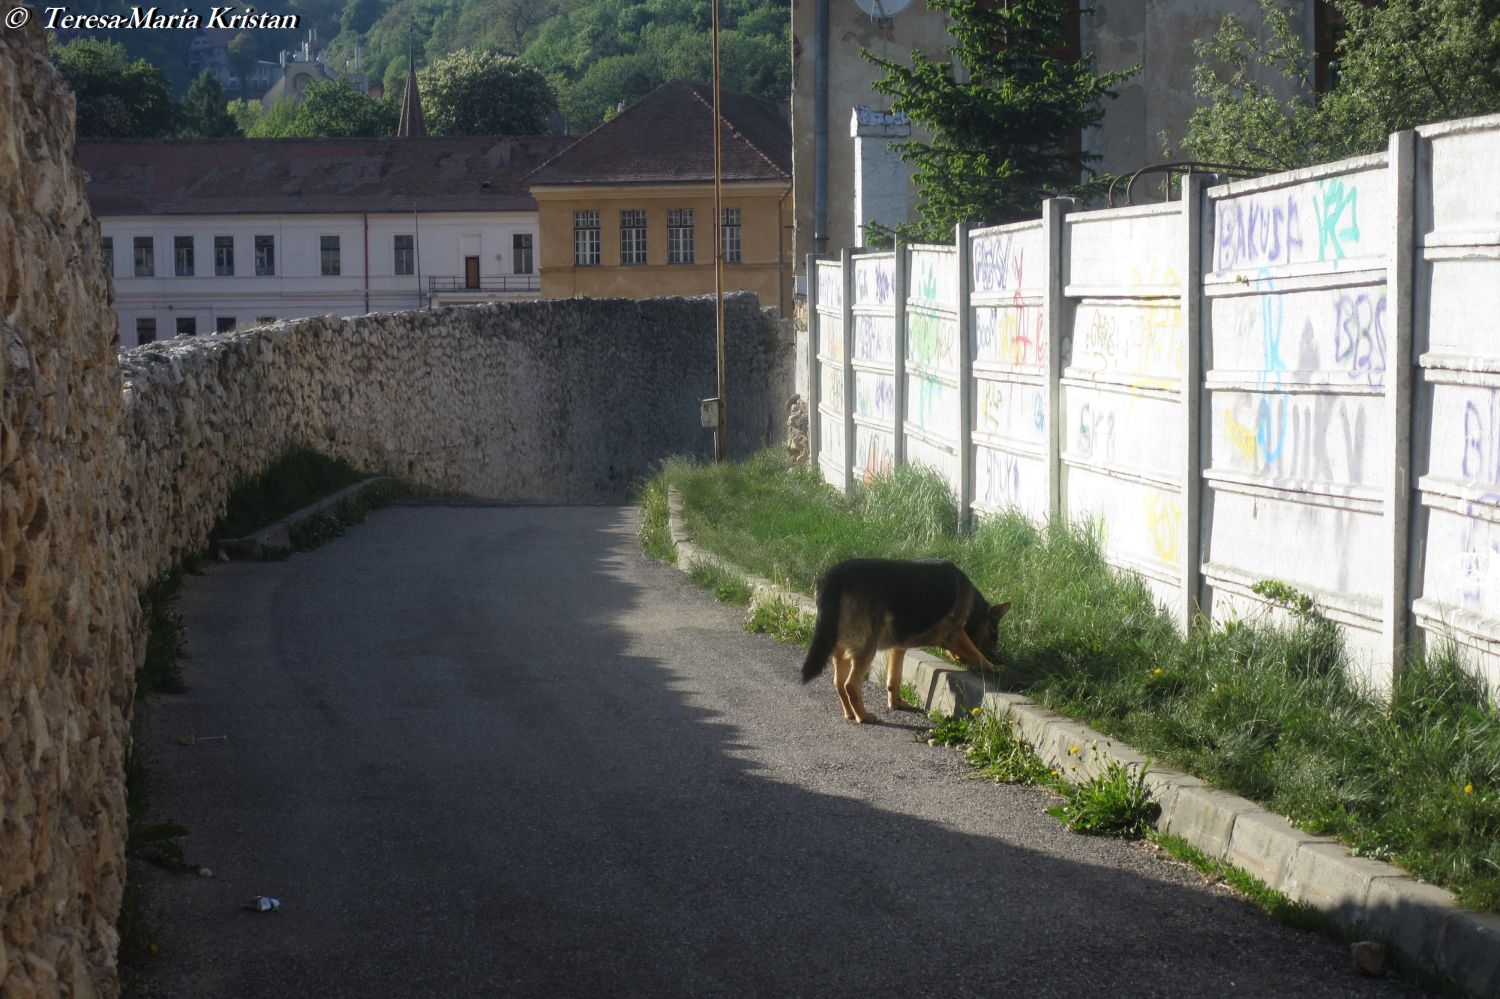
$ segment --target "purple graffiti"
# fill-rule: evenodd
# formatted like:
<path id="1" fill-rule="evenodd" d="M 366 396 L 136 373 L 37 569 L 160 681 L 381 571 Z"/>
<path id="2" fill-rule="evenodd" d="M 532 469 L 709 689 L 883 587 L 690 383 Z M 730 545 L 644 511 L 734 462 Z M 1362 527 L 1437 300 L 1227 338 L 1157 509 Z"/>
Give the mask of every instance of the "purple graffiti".
<path id="1" fill-rule="evenodd" d="M 1385 291 L 1375 293 L 1341 294 L 1335 304 L 1335 354 L 1337 361 L 1345 366 L 1351 380 L 1363 380 L 1373 387 L 1381 387 L 1386 369 L 1386 334 L 1384 325 L 1387 303 Z"/>

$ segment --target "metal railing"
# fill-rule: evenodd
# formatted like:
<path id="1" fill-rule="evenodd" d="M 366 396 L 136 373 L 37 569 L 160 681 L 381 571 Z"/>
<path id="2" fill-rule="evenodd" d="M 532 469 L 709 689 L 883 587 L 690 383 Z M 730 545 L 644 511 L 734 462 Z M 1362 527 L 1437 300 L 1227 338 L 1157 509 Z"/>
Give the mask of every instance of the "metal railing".
<path id="1" fill-rule="evenodd" d="M 428 293 L 445 292 L 538 292 L 540 285 L 539 276 L 533 275 L 512 275 L 484 277 L 475 281 L 462 276 L 430 276 L 428 280 Z"/>
<path id="2" fill-rule="evenodd" d="M 1124 194 L 1126 206 L 1135 205 L 1134 191 L 1137 180 L 1146 175 L 1163 174 L 1162 189 L 1158 192 L 1164 200 L 1170 200 L 1173 181 L 1180 177 L 1195 174 L 1212 174 L 1232 178 L 1242 178 L 1260 176 L 1270 171 L 1259 168 L 1241 165 L 1208 163 L 1199 161 L 1176 161 L 1149 165 L 1115 178 L 1108 188 L 1107 205 L 1111 208 L 1116 207 L 1116 191 L 1121 182 L 1125 183 Z"/>

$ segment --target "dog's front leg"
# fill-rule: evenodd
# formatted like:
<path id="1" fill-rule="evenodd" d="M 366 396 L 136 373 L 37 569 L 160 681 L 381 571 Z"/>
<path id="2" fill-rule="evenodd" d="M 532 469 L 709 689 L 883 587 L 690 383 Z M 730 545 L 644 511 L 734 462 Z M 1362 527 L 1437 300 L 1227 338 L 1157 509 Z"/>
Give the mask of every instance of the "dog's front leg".
<path id="1" fill-rule="evenodd" d="M 948 650 L 973 665 L 995 673 L 1000 671 L 976 646 L 965 631 L 958 631 L 948 646 Z"/>
<path id="2" fill-rule="evenodd" d="M 901 687 L 905 649 L 900 647 L 887 650 L 887 667 L 886 686 L 888 702 L 888 707 L 893 710 L 917 710 L 904 702 L 901 693 Z"/>

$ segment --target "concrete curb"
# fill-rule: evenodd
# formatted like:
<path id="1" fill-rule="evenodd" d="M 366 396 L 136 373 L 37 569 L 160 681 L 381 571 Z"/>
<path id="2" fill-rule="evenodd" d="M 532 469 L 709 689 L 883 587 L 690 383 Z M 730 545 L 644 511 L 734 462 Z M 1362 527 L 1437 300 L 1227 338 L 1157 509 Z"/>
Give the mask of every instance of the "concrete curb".
<path id="1" fill-rule="evenodd" d="M 1462 908 L 1451 893 L 1417 880 L 1393 865 L 1351 855 L 1338 840 L 1300 832 L 1282 817 L 1253 802 L 1209 787 L 1189 774 L 1152 765 L 1144 783 L 1161 809 L 1159 829 L 1188 841 L 1206 855 L 1244 869 L 1289 898 L 1315 906 L 1344 928 L 1387 942 L 1421 964 L 1443 973 L 1476 996 L 1500 996 L 1500 918 Z M 914 649 L 905 656 L 904 679 L 915 687 L 924 709 L 952 714 L 980 706 L 1009 721 L 1020 737 L 1031 744 L 1040 758 L 1073 782 L 1088 780 L 1104 772 L 1112 761 L 1128 767 L 1141 767 L 1147 757 L 1130 747 L 1017 694 L 985 690 L 983 678 Z M 752 602 L 783 600 L 815 615 L 813 600 L 748 573 L 694 545 L 681 519 L 682 503 L 675 490 L 668 490 L 670 528 L 681 571 L 690 572 L 695 563 L 707 562 L 747 577 L 753 590 Z M 871 672 L 883 676 L 882 664 Z"/>
<path id="2" fill-rule="evenodd" d="M 265 560 L 269 550 L 288 550 L 292 548 L 291 533 L 292 529 L 320 514 L 333 510 L 354 499 L 376 485 L 394 481 L 390 476 L 377 476 L 365 479 L 294 513 L 248 536 L 215 542 L 216 553 L 222 558 L 252 560 Z"/>

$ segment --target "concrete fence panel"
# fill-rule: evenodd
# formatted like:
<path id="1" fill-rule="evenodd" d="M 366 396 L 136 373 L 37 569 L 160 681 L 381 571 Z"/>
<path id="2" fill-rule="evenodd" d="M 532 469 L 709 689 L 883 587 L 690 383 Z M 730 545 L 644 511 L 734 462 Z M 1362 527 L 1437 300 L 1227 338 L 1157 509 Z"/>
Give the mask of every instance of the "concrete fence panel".
<path id="1" fill-rule="evenodd" d="M 1064 221 L 1064 332 L 1061 380 L 1062 510 L 1070 520 L 1095 525 L 1110 563 L 1139 573 L 1163 604 L 1181 617 L 1184 600 L 1181 583 L 1183 561 L 1190 556 L 1182 542 L 1183 482 L 1176 458 L 1186 447 L 1181 414 L 1186 356 L 1181 271 L 1186 257 L 1182 203 L 1073 214 Z"/>
<path id="2" fill-rule="evenodd" d="M 1384 407 L 1390 314 L 1385 283 L 1391 246 L 1385 157 L 1377 155 L 1210 190 L 1212 237 L 1205 245 L 1212 262 L 1205 279 L 1205 432 L 1209 455 L 1203 472 L 1208 531 L 1204 561 L 1205 605 L 1215 617 L 1261 604 L 1249 588 L 1260 579 L 1279 579 L 1313 595 L 1329 616 L 1345 626 L 1353 646 L 1367 653 L 1379 652 L 1383 623 L 1387 457 L 1394 440 Z"/>
<path id="3" fill-rule="evenodd" d="M 1413 613 L 1425 632 L 1454 638 L 1481 664 L 1493 689 L 1500 689 L 1500 458 L 1500 340 L 1496 334 L 1500 313 L 1500 193 L 1495 184 L 1495 165 L 1500 162 L 1500 116 L 1421 128 L 1416 209 L 1416 327 L 1413 338 L 1418 356 L 1413 466 L 1418 474 L 1417 550 L 1425 556 L 1414 567 L 1419 580 Z"/>

